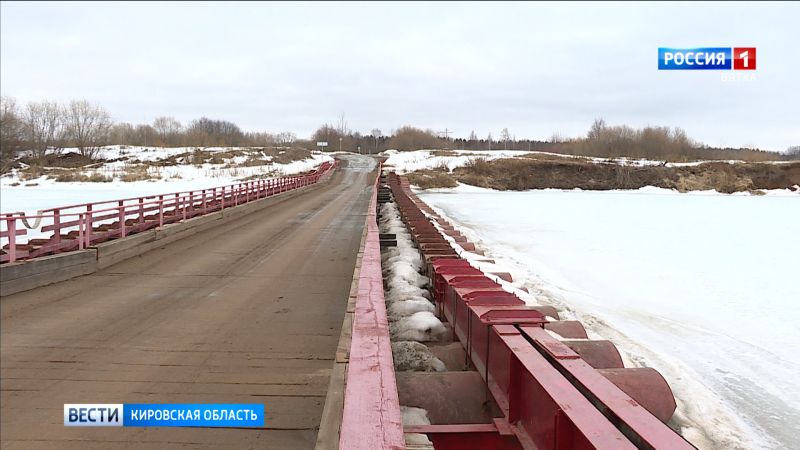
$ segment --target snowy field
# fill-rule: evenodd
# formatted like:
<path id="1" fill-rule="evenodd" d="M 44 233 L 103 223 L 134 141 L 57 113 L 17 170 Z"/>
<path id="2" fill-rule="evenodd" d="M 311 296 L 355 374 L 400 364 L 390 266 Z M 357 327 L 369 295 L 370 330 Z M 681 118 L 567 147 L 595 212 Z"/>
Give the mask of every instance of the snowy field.
<path id="1" fill-rule="evenodd" d="M 465 166 L 470 160 L 478 158 L 491 159 L 507 158 L 532 153 L 525 151 L 481 151 L 459 150 L 436 151 L 432 150 L 402 151 L 388 150 L 381 154 L 388 157 L 383 165 L 392 167 L 399 173 L 405 173 L 417 170 L 426 169 L 432 169 L 446 165 L 451 171 L 457 167 Z"/>
<path id="2" fill-rule="evenodd" d="M 16 170 L 0 178 L 0 210 L 4 213 L 21 211 L 31 215 L 40 210 L 65 205 L 157 194 L 163 194 L 230 185 L 252 176 L 265 177 L 289 175 L 309 171 L 323 162 L 334 160 L 330 155 L 313 152 L 309 158 L 283 164 L 271 163 L 271 156 L 262 156 L 264 164 L 246 166 L 242 165 L 247 156 L 223 157 L 219 163 L 192 164 L 188 161 L 180 161 L 177 165 L 151 166 L 146 169 L 152 179 L 139 181 L 121 181 L 120 175 L 134 165 L 131 161 L 153 162 L 192 152 L 195 148 L 165 148 L 110 146 L 101 149 L 101 157 L 110 160 L 127 158 L 127 160 L 110 162 L 86 171 L 87 174 L 97 173 L 112 178 L 112 182 L 58 182 L 51 178 L 42 177 L 28 180 L 20 180 L 20 171 Z M 214 147 L 201 149 L 212 154 L 248 149 Z M 64 154 L 78 149 L 64 149 Z"/>
<path id="3" fill-rule="evenodd" d="M 384 164 L 391 167 L 401 174 L 424 169 L 432 169 L 446 166 L 451 171 L 456 168 L 466 165 L 470 160 L 480 158 L 488 160 L 517 157 L 527 155 L 551 156 L 575 159 L 595 163 L 604 163 L 612 161 L 619 165 L 632 166 L 644 166 L 663 165 L 667 167 L 694 166 L 708 162 L 726 162 L 730 163 L 743 162 L 734 160 L 716 161 L 699 161 L 680 163 L 668 163 L 658 160 L 619 158 L 605 158 L 570 155 L 536 151 L 502 150 L 448 150 L 444 151 L 428 150 L 406 151 L 388 150 L 380 153 L 388 158 Z M 773 164 L 782 164 L 788 163 L 792 161 L 772 161 Z"/>
<path id="4" fill-rule="evenodd" d="M 671 384 L 679 403 L 674 425 L 699 448 L 800 448 L 800 294 L 798 225 L 800 221 L 800 194 L 774 190 L 764 196 L 728 195 L 706 192 L 684 194 L 649 187 L 636 191 L 572 191 L 546 190 L 519 192 L 500 192 L 461 185 L 457 188 L 419 192 L 420 197 L 448 217 L 527 287 L 540 300 L 559 306 L 586 325 L 592 336 L 614 340 L 630 365 L 648 365 L 659 370 Z"/>

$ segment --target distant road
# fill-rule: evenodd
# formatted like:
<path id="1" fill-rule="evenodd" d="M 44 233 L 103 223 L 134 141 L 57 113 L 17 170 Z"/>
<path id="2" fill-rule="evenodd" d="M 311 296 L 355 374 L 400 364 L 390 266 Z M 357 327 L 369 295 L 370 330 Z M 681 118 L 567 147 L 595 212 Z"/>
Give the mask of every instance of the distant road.
<path id="1" fill-rule="evenodd" d="M 293 198 L 214 229 L 205 231 L 84 277 L 2 298 L 0 305 L 0 440 L 3 448 L 199 448 L 203 447 L 296 449 L 314 447 L 365 218 L 374 171 L 372 159 L 352 155 L 335 174 L 329 185 Z M 266 429 L 112 428 L 68 428 L 63 426 L 64 403 L 264 403 L 266 412 Z"/>

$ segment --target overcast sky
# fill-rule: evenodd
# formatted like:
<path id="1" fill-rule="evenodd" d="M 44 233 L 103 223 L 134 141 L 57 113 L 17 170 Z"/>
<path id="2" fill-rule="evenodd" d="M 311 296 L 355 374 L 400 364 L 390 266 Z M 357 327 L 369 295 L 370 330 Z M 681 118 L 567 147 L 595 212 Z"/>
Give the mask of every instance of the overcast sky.
<path id="1" fill-rule="evenodd" d="M 19 101 L 84 98 L 105 105 L 118 121 L 150 122 L 159 115 L 171 115 L 186 123 L 200 116 L 230 120 L 248 130 L 293 131 L 303 138 L 344 112 L 351 128 L 365 132 L 377 127 L 387 132 L 406 124 L 437 130 L 451 129 L 464 138 L 473 130 L 482 137 L 506 127 L 518 138 L 584 135 L 594 118 L 603 117 L 610 124 L 680 126 L 696 140 L 715 146 L 754 146 L 781 151 L 800 142 L 800 3 L 615 4 L 337 3 L 290 4 L 232 3 L 1 3 L 0 90 Z M 757 46 L 757 70 L 753 73 L 726 71 L 657 71 L 657 47 Z"/>

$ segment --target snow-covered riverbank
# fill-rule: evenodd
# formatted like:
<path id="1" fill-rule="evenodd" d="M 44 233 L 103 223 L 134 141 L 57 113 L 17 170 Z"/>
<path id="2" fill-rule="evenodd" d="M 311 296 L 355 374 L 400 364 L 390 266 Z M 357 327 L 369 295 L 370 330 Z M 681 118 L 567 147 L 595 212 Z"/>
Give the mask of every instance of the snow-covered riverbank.
<path id="1" fill-rule="evenodd" d="M 800 248 L 796 225 L 800 223 L 800 194 L 778 191 L 762 196 L 716 194 L 712 192 L 684 194 L 649 187 L 638 191 L 557 191 L 497 192 L 463 185 L 455 189 L 418 193 L 422 199 L 445 214 L 500 262 L 507 265 L 517 279 L 523 279 L 536 296 L 569 310 L 595 334 L 613 340 L 631 363 L 651 366 L 661 371 L 674 390 L 679 403 L 677 420 L 686 437 L 702 448 L 800 448 L 800 392 L 796 381 L 800 376 L 800 287 L 797 262 Z"/>

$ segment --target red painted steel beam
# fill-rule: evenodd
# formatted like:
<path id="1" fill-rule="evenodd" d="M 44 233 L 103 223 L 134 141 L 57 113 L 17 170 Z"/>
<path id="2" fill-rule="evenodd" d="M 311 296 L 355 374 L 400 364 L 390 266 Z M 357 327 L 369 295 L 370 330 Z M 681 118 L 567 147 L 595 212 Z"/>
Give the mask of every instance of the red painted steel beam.
<path id="1" fill-rule="evenodd" d="M 408 433 L 418 433 L 427 435 L 433 444 L 435 450 L 462 450 L 469 449 L 492 450 L 522 450 L 523 448 L 511 432 L 505 433 L 501 432 L 494 422 L 490 424 L 466 424 L 409 426 L 404 429 Z"/>
<path id="2" fill-rule="evenodd" d="M 402 419 L 399 404 L 385 305 L 381 264 L 379 234 L 376 218 L 377 185 L 373 192 L 366 223 L 367 232 L 358 281 L 358 291 L 353 322 L 352 337 L 347 375 L 339 448 L 351 450 L 400 449 L 405 448 Z"/>
<path id="3" fill-rule="evenodd" d="M 485 358 L 489 358 L 489 387 L 503 410 L 515 433 L 526 448 L 549 449 L 632 449 L 636 448 L 618 429 L 605 418 L 595 406 L 591 403 L 528 342 L 514 326 L 508 325 L 488 326 L 489 344 Z"/>
<path id="4" fill-rule="evenodd" d="M 612 422 L 616 424 L 627 437 L 638 446 L 644 448 L 675 449 L 693 449 L 694 447 L 649 412 L 599 372 L 590 366 L 568 347 L 537 327 L 521 326 L 521 330 L 528 340 L 574 385 Z"/>

